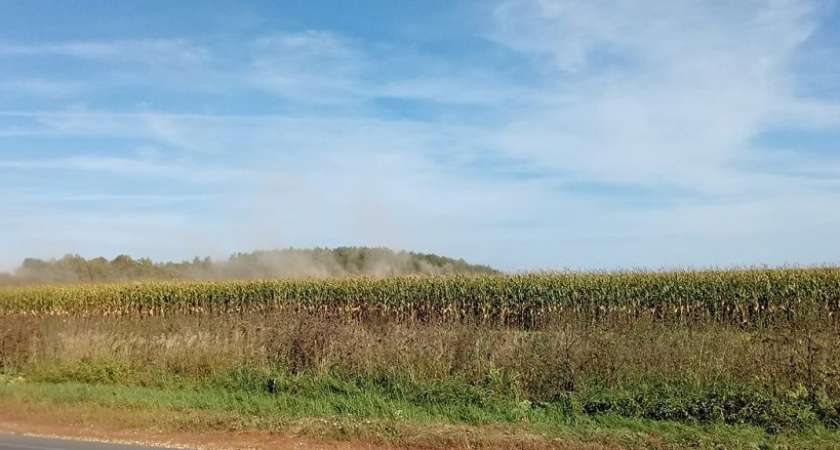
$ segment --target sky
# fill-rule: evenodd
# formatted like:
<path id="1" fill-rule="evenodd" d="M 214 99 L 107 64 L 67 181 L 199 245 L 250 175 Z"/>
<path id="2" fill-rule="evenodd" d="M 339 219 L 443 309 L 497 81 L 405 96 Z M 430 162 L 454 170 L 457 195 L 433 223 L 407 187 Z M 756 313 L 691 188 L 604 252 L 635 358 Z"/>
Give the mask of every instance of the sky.
<path id="1" fill-rule="evenodd" d="M 287 247 L 380 246 L 446 255 L 511 271 L 650 269 L 839 264 L 840 255 L 840 4 L 826 0 L 649 0 L 463 0 L 166 1 L 162 0 L 0 0 L 0 270 L 11 271 L 26 257 L 51 258 L 70 253 L 87 257 L 128 255 L 166 261 Z"/>

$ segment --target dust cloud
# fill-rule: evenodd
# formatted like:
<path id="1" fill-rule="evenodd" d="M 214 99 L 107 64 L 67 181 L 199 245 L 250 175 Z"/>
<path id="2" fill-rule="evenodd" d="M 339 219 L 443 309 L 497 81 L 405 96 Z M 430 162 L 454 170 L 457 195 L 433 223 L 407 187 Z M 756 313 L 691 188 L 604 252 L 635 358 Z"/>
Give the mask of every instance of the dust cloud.
<path id="1" fill-rule="evenodd" d="M 86 259 L 78 255 L 66 255 L 59 259 L 44 260 L 28 258 L 12 273 L 0 274 L 0 284 L 74 283 L 180 279 L 199 280 L 296 278 L 322 278 L 367 276 L 498 273 L 488 266 L 470 264 L 463 260 L 428 254 L 393 250 L 386 248 L 352 247 L 331 248 L 304 249 L 285 249 L 232 254 L 226 261 L 195 257 L 192 261 L 157 263 L 147 258 L 135 259 L 127 255 L 120 255 L 110 260 L 103 257 Z"/>

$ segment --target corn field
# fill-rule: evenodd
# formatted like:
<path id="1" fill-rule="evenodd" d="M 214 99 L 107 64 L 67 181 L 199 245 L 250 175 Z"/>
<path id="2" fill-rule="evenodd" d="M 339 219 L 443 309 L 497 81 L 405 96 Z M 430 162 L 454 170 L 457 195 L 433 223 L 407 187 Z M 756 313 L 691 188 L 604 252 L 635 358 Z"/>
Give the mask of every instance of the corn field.
<path id="1" fill-rule="evenodd" d="M 208 282 L 152 282 L 117 284 L 44 285 L 0 288 L 0 315 L 53 316 L 128 316 L 227 315 L 275 312 L 303 313 L 350 320 L 384 319 L 405 322 L 457 322 L 496 325 L 528 329 L 553 321 L 570 319 L 602 322 L 647 319 L 679 323 L 714 322 L 753 327 L 787 323 L 806 317 L 833 321 L 840 310 L 840 268 L 768 269 L 699 272 L 555 273 L 496 276 L 397 276 L 380 278 L 308 279 Z"/>

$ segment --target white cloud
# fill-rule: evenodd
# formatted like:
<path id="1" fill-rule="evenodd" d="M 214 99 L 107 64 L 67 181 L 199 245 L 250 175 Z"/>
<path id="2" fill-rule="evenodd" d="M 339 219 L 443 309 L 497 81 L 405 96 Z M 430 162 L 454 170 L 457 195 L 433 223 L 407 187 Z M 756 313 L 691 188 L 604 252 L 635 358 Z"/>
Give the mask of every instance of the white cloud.
<path id="1" fill-rule="evenodd" d="M 136 64 L 157 67 L 178 67 L 183 68 L 199 66 L 206 63 L 210 60 L 210 54 L 206 49 L 181 39 L 143 39 L 139 40 L 105 41 L 73 41 L 57 43 L 35 45 L 0 42 L 0 56 L 12 57 L 62 56 L 104 63 Z"/>
<path id="2" fill-rule="evenodd" d="M 501 30 L 493 38 L 512 48 L 538 56 L 547 54 L 554 63 L 556 81 L 547 81 L 542 95 L 553 100 L 497 133 L 497 147 L 547 166 L 570 171 L 594 180 L 680 187 L 711 194 L 744 189 L 729 164 L 749 149 L 752 138 L 777 123 L 791 123 L 791 116 L 799 116 L 799 121 L 829 124 L 835 120 L 837 106 L 796 99 L 792 58 L 816 24 L 808 3 L 790 1 L 725 3 L 651 1 L 642 8 L 633 2 L 537 1 L 510 0 L 498 6 L 496 18 Z"/>
<path id="3" fill-rule="evenodd" d="M 177 155 L 161 155 L 157 153 L 150 153 L 142 148 L 137 152 L 139 156 L 113 156 L 81 153 L 74 156 L 43 158 L 36 153 L 26 157 L 0 158 L 0 170 L 12 171 L 20 176 L 24 176 L 33 181 L 42 177 L 46 171 L 59 172 L 78 178 L 85 178 L 86 174 L 95 173 L 124 177 L 125 181 L 156 179 L 174 181 L 202 186 L 247 178 L 253 171 L 235 167 L 216 161 L 204 161 L 200 158 L 188 158 Z"/>
<path id="4" fill-rule="evenodd" d="M 23 97 L 32 96 L 50 99 L 55 99 L 68 97 L 79 94 L 85 91 L 87 87 L 84 83 L 69 81 L 54 80 L 47 78 L 33 78 L 0 80 L 0 91 L 4 96 L 11 97 Z"/>
<path id="5" fill-rule="evenodd" d="M 380 96 L 425 101 L 446 105 L 450 104 L 477 105 L 488 107 L 498 107 L 507 103 L 520 103 L 524 100 L 535 95 L 532 90 L 510 85 L 509 81 L 497 79 L 491 76 L 459 75 L 448 75 L 412 78 L 386 83 L 377 90 L 376 94 Z"/>
<path id="6" fill-rule="evenodd" d="M 278 95 L 309 103 L 334 103 L 350 100 L 363 94 L 360 80 L 366 63 L 364 53 L 355 49 L 349 41 L 332 33 L 320 31 L 310 31 L 301 33 L 278 34 L 259 39 L 250 46 L 252 57 L 248 78 L 254 84 Z"/>

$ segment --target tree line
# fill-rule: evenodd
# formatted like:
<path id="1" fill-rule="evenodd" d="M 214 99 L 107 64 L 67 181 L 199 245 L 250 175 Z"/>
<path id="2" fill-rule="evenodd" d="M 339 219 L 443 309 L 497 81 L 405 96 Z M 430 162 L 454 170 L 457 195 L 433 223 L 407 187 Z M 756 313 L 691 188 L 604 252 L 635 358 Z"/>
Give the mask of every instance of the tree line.
<path id="1" fill-rule="evenodd" d="M 376 276 L 418 274 L 490 274 L 499 272 L 488 266 L 471 264 L 461 259 L 454 259 L 433 254 L 399 251 L 378 247 L 340 247 L 334 248 L 296 249 L 292 248 L 232 254 L 227 260 L 213 260 L 209 257 L 202 258 L 196 257 L 190 261 L 174 262 L 155 262 L 148 258 L 135 259 L 128 255 L 120 255 L 110 260 L 103 257 L 87 259 L 79 255 L 69 254 L 57 259 L 26 258 L 13 273 L 0 274 L 0 284 L 119 282 L 129 281 L 188 279 L 255 279 L 295 277 L 332 277 L 370 275 Z"/>

